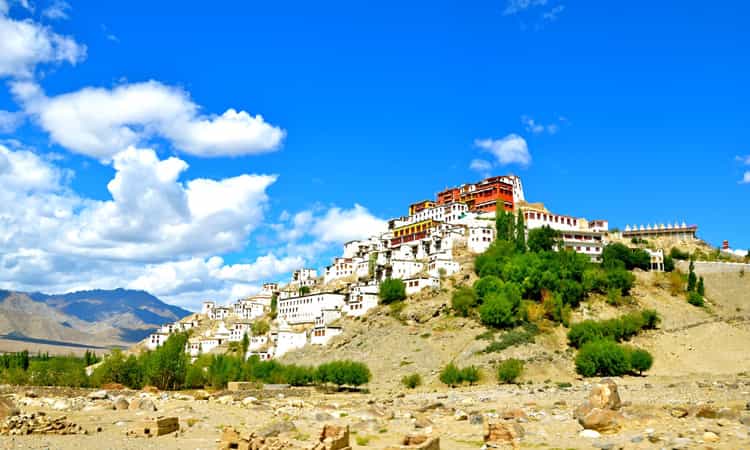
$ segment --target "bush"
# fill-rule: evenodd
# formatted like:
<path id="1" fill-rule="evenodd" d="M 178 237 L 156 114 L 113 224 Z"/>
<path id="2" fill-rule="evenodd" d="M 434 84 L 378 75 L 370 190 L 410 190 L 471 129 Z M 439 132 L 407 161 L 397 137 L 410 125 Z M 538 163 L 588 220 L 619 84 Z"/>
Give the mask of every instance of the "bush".
<path id="1" fill-rule="evenodd" d="M 135 355 L 131 355 L 126 358 L 120 349 L 113 349 L 110 355 L 104 359 L 100 365 L 96 367 L 91 377 L 91 384 L 97 386 L 108 383 L 118 383 L 133 389 L 140 389 L 143 385 L 142 367 Z"/>
<path id="2" fill-rule="evenodd" d="M 471 311 L 476 305 L 478 301 L 477 294 L 474 289 L 470 287 L 462 286 L 457 289 L 453 292 L 451 301 L 453 310 L 459 315 L 466 318 L 471 312 Z"/>
<path id="3" fill-rule="evenodd" d="M 530 230 L 528 234 L 528 238 L 527 243 L 529 251 L 536 253 L 546 251 L 551 251 L 557 244 L 559 237 L 559 232 L 546 225 L 542 227 Z"/>
<path id="4" fill-rule="evenodd" d="M 623 315 L 618 318 L 600 321 L 588 320 L 575 324 L 571 328 L 568 333 L 568 338 L 570 345 L 576 348 L 580 348 L 585 344 L 592 341 L 601 340 L 610 340 L 618 342 L 629 339 L 637 334 L 644 329 L 654 329 L 661 320 L 657 312 L 653 310 L 644 310 L 642 311 Z"/>
<path id="5" fill-rule="evenodd" d="M 609 289 L 618 289 L 624 295 L 628 295 L 635 282 L 635 276 L 627 270 L 622 268 L 608 269 L 606 273 L 607 281 L 607 285 Z"/>
<path id="6" fill-rule="evenodd" d="M 650 255 L 645 250 L 639 249 L 631 249 L 625 245 L 620 243 L 613 243 L 606 246 L 602 253 L 602 266 L 606 269 L 624 268 L 630 270 L 637 268 L 644 270 L 650 270 Z"/>
<path id="7" fill-rule="evenodd" d="M 469 366 L 460 370 L 460 378 L 462 382 L 467 382 L 471 385 L 479 381 L 481 377 L 480 372 L 478 368 L 474 366 Z"/>
<path id="8" fill-rule="evenodd" d="M 321 382 L 334 384 L 340 387 L 345 385 L 352 386 L 359 386 L 368 383 L 371 378 L 371 373 L 369 369 L 365 364 L 347 360 L 335 361 L 320 365 L 317 370 L 316 379 Z"/>
<path id="9" fill-rule="evenodd" d="M 257 320 L 251 324 L 251 331 L 254 336 L 262 336 L 267 334 L 270 330 L 270 326 L 268 322 L 264 320 Z"/>
<path id="10" fill-rule="evenodd" d="M 144 383 L 154 386 L 162 390 L 170 390 L 179 389 L 184 382 L 187 370 L 189 364 L 187 356 L 184 351 L 188 336 L 184 333 L 178 333 L 170 336 L 163 345 L 153 351 L 142 354 L 139 360 L 143 368 Z"/>
<path id="11" fill-rule="evenodd" d="M 525 324 L 523 327 L 505 332 L 498 341 L 491 342 L 482 352 L 488 353 L 501 351 L 513 346 L 529 343 L 533 343 L 535 337 L 539 332 L 538 327 L 532 324 Z"/>
<path id="12" fill-rule="evenodd" d="M 596 340 L 587 343 L 580 348 L 575 360 L 576 372 L 585 377 L 600 376 L 618 376 L 629 373 L 631 369 L 630 360 L 628 353 L 621 345 L 609 340 Z"/>
<path id="13" fill-rule="evenodd" d="M 404 376 L 401 381 L 404 386 L 410 389 L 414 389 L 422 384 L 422 379 L 420 375 L 415 373 L 410 375 Z"/>
<path id="14" fill-rule="evenodd" d="M 484 302 L 480 308 L 480 318 L 483 324 L 498 328 L 506 328 L 514 325 L 517 321 L 517 316 L 521 301 L 521 290 L 517 284 L 510 282 L 504 284 L 501 291 L 490 293 L 485 296 Z"/>
<path id="15" fill-rule="evenodd" d="M 488 275 L 481 278 L 474 283 L 474 290 L 480 302 L 483 301 L 486 296 L 491 293 L 499 292 L 504 288 L 504 283 L 501 279 L 496 276 L 492 275 Z"/>
<path id="16" fill-rule="evenodd" d="M 451 362 L 446 366 L 444 367 L 439 376 L 439 380 L 443 383 L 451 387 L 461 384 L 461 372 L 455 364 Z"/>
<path id="17" fill-rule="evenodd" d="M 379 296 L 383 304 L 388 304 L 400 301 L 406 298 L 405 284 L 402 280 L 390 278 L 385 280 L 380 284 L 379 291 Z"/>
<path id="18" fill-rule="evenodd" d="M 698 292 L 692 291 L 687 293 L 687 299 L 688 303 L 694 306 L 699 307 L 703 307 L 705 303 L 704 302 L 704 298 Z"/>
<path id="19" fill-rule="evenodd" d="M 664 271 L 667 272 L 673 272 L 675 269 L 675 265 L 674 258 L 668 255 L 664 257 Z"/>
<path id="20" fill-rule="evenodd" d="M 651 368 L 653 363 L 653 358 L 651 354 L 647 351 L 642 349 L 632 349 L 629 354 L 630 360 L 631 369 L 641 374 Z"/>
<path id="21" fill-rule="evenodd" d="M 524 366 L 523 360 L 515 359 L 509 359 L 500 363 L 497 373 L 498 381 L 504 384 L 514 383 L 518 377 L 522 374 Z"/>
<path id="22" fill-rule="evenodd" d="M 679 260 L 688 260 L 690 256 L 688 252 L 684 252 L 675 247 L 672 247 L 669 256 L 674 259 Z"/>

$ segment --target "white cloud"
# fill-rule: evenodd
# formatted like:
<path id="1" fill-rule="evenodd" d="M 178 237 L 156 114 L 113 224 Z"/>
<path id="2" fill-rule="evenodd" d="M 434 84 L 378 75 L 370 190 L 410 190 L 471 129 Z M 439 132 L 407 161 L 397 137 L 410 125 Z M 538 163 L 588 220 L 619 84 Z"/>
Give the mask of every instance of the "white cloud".
<path id="1" fill-rule="evenodd" d="M 478 139 L 474 141 L 476 146 L 493 154 L 496 158 L 499 164 L 504 165 L 515 163 L 525 166 L 531 162 L 531 156 L 529 152 L 527 143 L 523 137 L 515 134 L 510 134 L 501 139 Z"/>
<path id="2" fill-rule="evenodd" d="M 66 62 L 74 65 L 86 57 L 86 47 L 78 43 L 70 37 L 57 34 L 47 27 L 31 20 L 16 20 L 6 15 L 9 10 L 8 3 L 0 4 L 0 77 L 8 76 L 16 78 L 23 78 L 32 76 L 37 65 L 45 63 L 61 63 Z"/>
<path id="3" fill-rule="evenodd" d="M 750 155 L 742 157 L 740 156 L 736 156 L 736 160 L 743 164 L 748 165 L 750 165 Z"/>
<path id="4" fill-rule="evenodd" d="M 559 125 L 555 123 L 552 123 L 548 125 L 545 125 L 536 121 L 532 118 L 528 116 L 522 116 L 520 121 L 524 124 L 526 131 L 535 134 L 540 134 L 546 132 L 550 134 L 556 134 L 559 130 Z"/>
<path id="5" fill-rule="evenodd" d="M 343 243 L 353 240 L 366 238 L 386 230 L 387 226 L 386 221 L 379 219 L 371 214 L 368 210 L 359 204 L 355 204 L 354 208 L 347 210 L 336 207 L 330 208 L 324 216 L 316 219 L 309 232 L 321 241 L 327 243 Z"/>
<path id="6" fill-rule="evenodd" d="M 199 115 L 199 108 L 184 90 L 154 81 L 126 84 L 110 89 L 88 87 L 78 91 L 53 97 L 47 97 L 38 85 L 32 82 L 15 82 L 11 84 L 13 94 L 36 119 L 44 130 L 50 133 L 52 140 L 72 151 L 108 161 L 115 153 L 129 146 L 142 143 L 155 136 L 168 139 L 179 149 L 191 154 L 204 157 L 245 155 L 273 151 L 279 147 L 285 135 L 285 131 L 264 121 L 261 115 L 253 116 L 246 112 L 230 109 L 220 116 Z"/>
<path id="7" fill-rule="evenodd" d="M 744 174 L 742 181 L 739 183 L 746 184 L 750 184 L 750 171 L 746 171 Z"/>
<path id="8" fill-rule="evenodd" d="M 47 18 L 53 20 L 64 20 L 69 18 L 68 12 L 71 8 L 70 4 L 63 0 L 54 0 L 47 8 L 42 11 L 42 15 Z"/>
<path id="9" fill-rule="evenodd" d="M 0 133 L 12 133 L 22 124 L 24 117 L 23 113 L 0 110 Z"/>
<path id="10" fill-rule="evenodd" d="M 547 0 L 508 0 L 506 7 L 503 13 L 505 15 L 514 15 L 526 10 L 532 7 L 539 6 L 543 6 L 547 4 Z"/>
<path id="11" fill-rule="evenodd" d="M 479 159 L 473 159 L 470 163 L 470 169 L 471 169 L 484 174 L 490 172 L 493 166 L 491 162 L 485 160 Z"/>
<path id="12" fill-rule="evenodd" d="M 245 175 L 217 180 L 196 179 L 181 183 L 180 178 L 189 167 L 179 158 L 159 159 L 153 151 L 131 148 L 113 157 L 115 175 L 107 186 L 112 199 L 103 201 L 79 196 L 70 189 L 71 173 L 28 150 L 0 145 L 0 288 L 60 292 L 78 289 L 128 287 L 149 288 L 167 300 L 192 307 L 199 298 L 210 295 L 221 301 L 230 300 L 235 283 L 243 284 L 245 290 L 253 289 L 253 283 L 285 273 L 305 263 L 302 257 L 278 257 L 274 254 L 259 257 L 254 262 L 228 265 L 217 254 L 244 250 L 251 234 L 262 223 L 268 199 L 266 190 L 277 178 L 272 175 Z"/>

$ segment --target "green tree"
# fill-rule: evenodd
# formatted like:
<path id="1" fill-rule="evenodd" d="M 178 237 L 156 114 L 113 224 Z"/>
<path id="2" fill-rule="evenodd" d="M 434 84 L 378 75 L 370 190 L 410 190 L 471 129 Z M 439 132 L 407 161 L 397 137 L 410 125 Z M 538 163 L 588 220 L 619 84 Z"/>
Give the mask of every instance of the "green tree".
<path id="1" fill-rule="evenodd" d="M 390 278 L 381 282 L 379 289 L 379 297 L 382 303 L 388 304 L 406 299 L 406 290 L 404 282 L 399 279 Z"/>
<path id="2" fill-rule="evenodd" d="M 310 287 L 308 286 L 303 286 L 299 288 L 299 295 L 302 296 L 309 294 L 311 291 Z"/>
<path id="3" fill-rule="evenodd" d="M 477 305 L 478 301 L 477 294 L 473 288 L 466 286 L 461 286 L 453 292 L 451 301 L 454 312 L 463 317 L 468 317 L 472 309 Z"/>
<path id="4" fill-rule="evenodd" d="M 460 369 L 452 362 L 443 368 L 439 376 L 439 380 L 443 383 L 451 387 L 454 387 L 462 382 Z"/>
<path id="5" fill-rule="evenodd" d="M 585 377 L 602 376 L 618 376 L 629 373 L 631 368 L 629 355 L 625 348 L 613 341 L 605 340 L 597 340 L 586 343 L 579 351 L 575 359 L 576 372 Z"/>
<path id="6" fill-rule="evenodd" d="M 705 291 L 704 280 L 702 276 L 698 278 L 698 281 L 696 287 L 696 292 L 703 297 L 704 295 L 705 297 Z"/>
<path id="7" fill-rule="evenodd" d="M 145 382 L 158 388 L 164 390 L 170 390 L 179 389 L 184 382 L 187 370 L 189 364 L 187 355 L 185 353 L 185 347 L 187 340 L 187 335 L 184 333 L 178 333 L 170 336 L 164 344 L 153 351 L 142 354 L 144 374 Z"/>
<path id="8" fill-rule="evenodd" d="M 247 332 L 243 333 L 243 337 L 241 342 L 241 346 L 242 356 L 244 357 L 247 353 L 249 347 L 250 341 Z"/>
<path id="9" fill-rule="evenodd" d="M 417 373 L 409 375 L 403 377 L 401 381 L 404 386 L 410 389 L 414 389 L 422 384 L 422 380 L 421 376 Z"/>
<path id="10" fill-rule="evenodd" d="M 689 269 L 687 285 L 687 292 L 691 292 L 695 291 L 697 283 L 697 278 L 694 271 L 695 266 L 693 257 L 692 259 L 691 257 L 689 265 Z"/>
<path id="11" fill-rule="evenodd" d="M 504 291 L 495 293 L 488 294 L 479 310 L 481 322 L 487 326 L 499 328 L 506 328 L 514 326 L 516 322 L 516 317 L 517 309 L 520 304 L 520 292 L 517 299 L 518 303 L 514 304 L 516 297 L 510 298 L 508 293 Z"/>
<path id="12" fill-rule="evenodd" d="M 526 233 L 523 214 L 520 210 L 517 215 L 517 219 L 515 227 L 515 239 L 516 251 L 522 253 L 526 251 Z"/>
<path id="13" fill-rule="evenodd" d="M 653 357 L 648 351 L 641 349 L 632 349 L 630 352 L 630 363 L 632 371 L 637 371 L 641 375 L 652 367 L 653 361 Z"/>
<path id="14" fill-rule="evenodd" d="M 275 319 L 277 315 L 278 298 L 278 294 L 274 292 L 272 295 L 271 300 L 271 307 L 270 305 L 271 310 L 270 315 L 272 319 Z"/>
<path id="15" fill-rule="evenodd" d="M 529 231 L 528 239 L 527 243 L 529 251 L 537 253 L 544 251 L 552 251 L 554 247 L 558 244 L 559 232 L 546 225 L 539 228 L 536 228 Z"/>
<path id="16" fill-rule="evenodd" d="M 504 384 L 514 383 L 518 377 L 523 373 L 524 364 L 521 360 L 512 358 L 504 361 L 499 364 L 497 373 L 498 381 Z"/>

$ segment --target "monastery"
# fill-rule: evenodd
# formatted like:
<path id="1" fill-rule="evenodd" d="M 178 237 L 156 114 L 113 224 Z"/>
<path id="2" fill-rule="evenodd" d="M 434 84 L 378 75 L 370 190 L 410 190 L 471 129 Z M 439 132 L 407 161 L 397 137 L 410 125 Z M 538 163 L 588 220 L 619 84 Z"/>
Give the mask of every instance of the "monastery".
<path id="1" fill-rule="evenodd" d="M 218 305 L 212 301 L 205 301 L 200 312 L 178 322 L 164 326 L 145 341 L 146 348 L 153 349 L 163 344 L 171 333 L 193 330 L 186 349 L 192 357 L 224 349 L 232 342 L 241 342 L 246 334 L 250 338 L 246 357 L 256 355 L 263 360 L 278 357 L 289 351 L 307 345 L 325 345 L 343 330 L 335 324 L 343 316 L 361 316 L 378 305 L 379 286 L 383 280 L 394 278 L 404 280 L 407 295 L 412 295 L 426 289 L 439 289 L 443 278 L 458 273 L 461 267 L 454 257 L 454 249 L 462 248 L 473 254 L 484 252 L 495 239 L 495 212 L 497 207 L 523 215 L 527 231 L 544 225 L 560 231 L 565 247 L 588 256 L 595 262 L 601 261 L 602 251 L 607 242 L 608 222 L 604 220 L 591 220 L 550 213 L 540 204 L 532 204 L 525 201 L 521 178 L 508 175 L 488 178 L 478 182 L 445 189 L 437 194 L 435 200 L 424 200 L 408 205 L 408 215 L 388 220 L 388 230 L 378 235 L 345 243 L 341 254 L 321 273 L 311 268 L 302 268 L 293 272 L 288 284 L 266 283 L 258 294 L 227 305 Z M 260 319 L 270 323 L 270 331 L 262 335 L 252 335 L 252 324 Z"/>

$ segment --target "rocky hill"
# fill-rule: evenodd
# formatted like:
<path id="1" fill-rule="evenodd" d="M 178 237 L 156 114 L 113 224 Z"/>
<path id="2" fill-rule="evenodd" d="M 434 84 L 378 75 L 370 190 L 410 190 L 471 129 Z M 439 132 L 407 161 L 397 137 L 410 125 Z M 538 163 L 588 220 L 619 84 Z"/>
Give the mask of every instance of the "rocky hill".
<path id="1" fill-rule="evenodd" d="M 14 351 L 22 348 L 57 353 L 71 351 L 75 353 L 86 348 L 99 349 L 114 346 L 128 346 L 142 339 L 162 324 L 180 319 L 191 313 L 178 307 L 168 305 L 147 292 L 121 289 L 74 292 L 62 295 L 0 291 L 0 351 Z"/>

